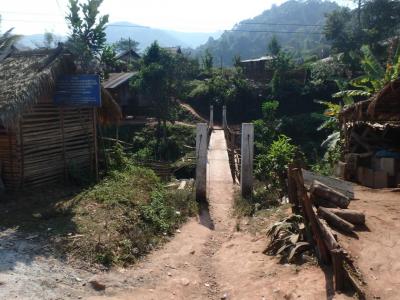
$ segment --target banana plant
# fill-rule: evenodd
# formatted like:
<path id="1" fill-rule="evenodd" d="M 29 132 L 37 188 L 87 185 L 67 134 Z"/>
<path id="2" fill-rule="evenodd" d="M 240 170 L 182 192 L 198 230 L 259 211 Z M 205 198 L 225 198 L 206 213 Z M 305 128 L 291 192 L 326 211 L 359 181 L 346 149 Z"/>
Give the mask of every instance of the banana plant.
<path id="1" fill-rule="evenodd" d="M 363 56 L 361 62 L 361 66 L 365 74 L 350 81 L 350 85 L 355 89 L 346 89 L 348 90 L 341 89 L 341 91 L 332 95 L 335 98 L 341 98 L 345 101 L 351 99 L 354 103 L 354 97 L 369 97 L 379 92 L 389 83 L 399 78 L 400 71 L 400 44 L 396 50 L 393 58 L 388 61 L 385 69 L 373 54 L 369 46 L 363 46 L 361 49 Z"/>

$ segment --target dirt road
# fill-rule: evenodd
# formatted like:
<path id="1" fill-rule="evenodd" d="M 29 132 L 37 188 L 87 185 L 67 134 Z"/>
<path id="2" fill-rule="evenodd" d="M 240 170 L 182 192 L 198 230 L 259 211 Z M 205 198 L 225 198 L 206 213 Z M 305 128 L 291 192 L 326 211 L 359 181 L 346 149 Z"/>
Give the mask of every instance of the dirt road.
<path id="1" fill-rule="evenodd" d="M 264 235 L 255 236 L 245 231 L 236 231 L 236 222 L 231 213 L 234 193 L 223 131 L 218 129 L 212 134 L 208 156 L 208 195 L 210 217 L 204 210 L 199 220 L 193 219 L 183 226 L 173 239 L 162 248 L 149 255 L 145 260 L 129 270 L 112 271 L 97 278 L 107 286 L 106 291 L 88 299 L 237 299 L 331 299 L 332 283 L 319 267 L 310 265 L 300 267 L 278 264 L 276 259 L 262 254 L 266 244 Z"/>

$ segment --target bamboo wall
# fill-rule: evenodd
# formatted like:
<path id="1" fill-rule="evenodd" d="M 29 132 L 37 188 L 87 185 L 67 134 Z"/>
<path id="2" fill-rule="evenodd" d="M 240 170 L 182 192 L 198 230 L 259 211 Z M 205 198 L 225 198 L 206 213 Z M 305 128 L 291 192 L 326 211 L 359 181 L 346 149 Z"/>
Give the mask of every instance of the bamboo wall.
<path id="1" fill-rule="evenodd" d="M 19 160 L 20 162 L 19 154 L 16 137 L 15 133 L 11 132 L 0 126 L 0 162 L 1 168 L 0 173 L 5 184 L 7 188 L 14 190 L 19 187 L 19 181 L 20 167 Z"/>
<path id="2" fill-rule="evenodd" d="M 40 186 L 61 181 L 67 178 L 68 173 L 72 165 L 80 170 L 93 169 L 94 154 L 93 125 L 93 109 L 82 109 L 71 107 L 62 108 L 54 106 L 49 100 L 35 105 L 22 115 L 19 123 L 16 127 L 15 141 L 11 150 L 17 160 L 17 171 L 2 174 L 7 188 L 14 190 L 19 187 L 26 188 Z M 8 148 L 4 148 L 6 153 Z M 2 142 L 1 149 L 4 147 Z"/>

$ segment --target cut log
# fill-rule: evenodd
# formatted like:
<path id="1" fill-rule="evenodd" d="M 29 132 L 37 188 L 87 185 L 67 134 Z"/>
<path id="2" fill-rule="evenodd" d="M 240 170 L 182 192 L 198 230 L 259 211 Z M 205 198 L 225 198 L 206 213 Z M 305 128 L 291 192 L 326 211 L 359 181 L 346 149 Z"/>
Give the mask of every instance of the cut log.
<path id="1" fill-rule="evenodd" d="M 348 233 L 352 233 L 354 229 L 354 225 L 336 215 L 330 211 L 328 209 L 323 207 L 319 207 L 317 211 L 319 216 L 325 220 L 326 220 L 328 224 L 340 230 Z"/>
<path id="2" fill-rule="evenodd" d="M 327 208 L 327 210 L 328 210 L 341 218 L 355 225 L 360 225 L 365 224 L 365 214 L 358 211 L 347 209 L 343 209 Z"/>
<path id="3" fill-rule="evenodd" d="M 314 196 L 316 195 L 311 194 L 310 198 L 315 206 L 318 207 L 320 206 L 328 208 L 337 208 L 339 207 L 335 204 L 326 199 L 320 197 Z"/>
<path id="4" fill-rule="evenodd" d="M 328 200 L 336 205 L 341 208 L 347 208 L 350 202 L 350 198 L 341 193 L 333 189 L 318 181 L 314 181 L 310 188 L 310 193 L 314 195 L 315 197 L 319 197 Z"/>
<path id="5" fill-rule="evenodd" d="M 329 251 L 340 248 L 340 247 L 336 239 L 331 230 L 327 225 L 325 221 L 318 218 L 316 218 L 316 221 L 321 233 L 321 235 L 325 243 L 326 247 Z"/>

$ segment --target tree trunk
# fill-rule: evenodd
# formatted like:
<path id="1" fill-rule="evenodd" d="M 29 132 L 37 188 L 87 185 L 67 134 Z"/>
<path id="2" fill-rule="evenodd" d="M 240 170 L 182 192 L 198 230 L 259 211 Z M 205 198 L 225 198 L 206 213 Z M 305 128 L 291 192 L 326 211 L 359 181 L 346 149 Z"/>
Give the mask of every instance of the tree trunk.
<path id="1" fill-rule="evenodd" d="M 350 198 L 341 193 L 327 186 L 320 182 L 315 180 L 311 186 L 310 188 L 310 192 L 315 198 L 320 197 L 324 199 L 328 200 L 336 205 L 341 208 L 347 208 L 350 202 Z"/>
<path id="2" fill-rule="evenodd" d="M 358 225 L 365 224 L 365 214 L 354 210 L 344 209 L 327 208 L 327 210 L 333 213 L 343 219 L 355 225 Z"/>
<path id="3" fill-rule="evenodd" d="M 327 223 L 333 227 L 348 233 L 352 233 L 354 229 L 354 225 L 341 218 L 328 210 L 327 208 L 319 207 L 317 211 L 319 216 L 327 221 Z"/>

